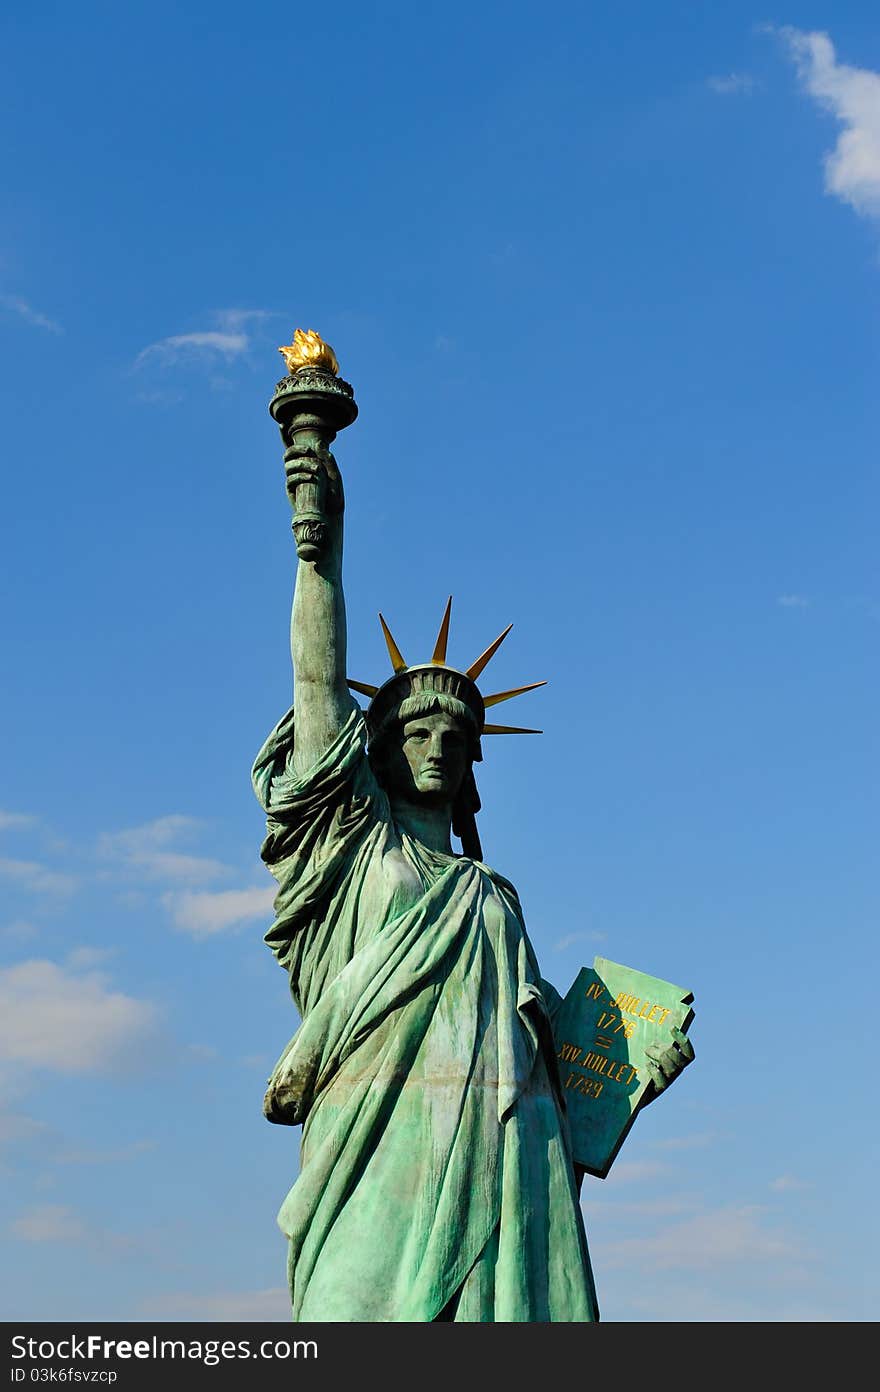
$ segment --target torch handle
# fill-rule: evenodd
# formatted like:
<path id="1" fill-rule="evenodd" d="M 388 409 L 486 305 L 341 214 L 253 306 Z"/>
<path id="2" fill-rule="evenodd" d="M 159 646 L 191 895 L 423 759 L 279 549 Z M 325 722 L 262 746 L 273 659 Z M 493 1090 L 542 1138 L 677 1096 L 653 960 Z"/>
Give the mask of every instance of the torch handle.
<path id="1" fill-rule="evenodd" d="M 330 543 L 327 466 L 334 463 L 329 450 L 329 442 L 333 437 L 330 431 L 300 428 L 293 435 L 293 441 L 284 454 L 287 475 L 299 473 L 300 477 L 288 482 L 288 494 L 294 513 L 292 524 L 298 557 L 303 560 L 317 562 L 326 552 Z"/>
<path id="2" fill-rule="evenodd" d="M 330 551 L 336 529 L 336 516 L 344 507 L 341 481 L 336 463 L 330 451 L 338 431 L 352 423 L 358 414 L 351 387 L 333 372 L 303 365 L 279 383 L 269 409 L 279 428 L 285 449 L 284 458 L 287 477 L 287 490 L 294 514 L 292 525 L 299 559 L 317 562 Z"/>
<path id="3" fill-rule="evenodd" d="M 324 555 L 328 544 L 328 528 L 325 508 L 326 476 L 321 472 L 312 479 L 300 482 L 295 487 L 292 501 L 294 512 L 292 524 L 298 558 L 309 561 L 317 561 Z"/>

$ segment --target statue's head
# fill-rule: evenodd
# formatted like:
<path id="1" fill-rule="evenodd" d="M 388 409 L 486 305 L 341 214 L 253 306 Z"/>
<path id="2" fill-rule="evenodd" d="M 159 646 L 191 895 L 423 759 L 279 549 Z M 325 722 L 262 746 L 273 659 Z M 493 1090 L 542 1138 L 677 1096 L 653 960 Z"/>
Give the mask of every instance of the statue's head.
<path id="1" fill-rule="evenodd" d="M 480 804 L 471 766 L 482 759 L 481 735 L 501 733 L 534 733 L 520 728 L 486 724 L 486 707 L 544 684 L 538 683 L 483 697 L 475 682 L 509 630 L 505 630 L 466 671 L 452 668 L 445 661 L 451 602 L 447 604 L 431 661 L 408 667 L 380 614 L 380 618 L 395 674 L 380 687 L 349 679 L 349 687 L 371 698 L 366 714 L 370 762 L 378 779 L 391 798 L 451 808 L 453 830 L 461 839 L 464 855 L 482 859 L 475 817 Z"/>
<path id="2" fill-rule="evenodd" d="M 472 765 L 472 731 L 459 716 L 441 708 L 429 708 L 423 712 L 406 717 L 391 731 L 373 755 L 373 763 L 383 784 L 391 797 L 441 807 L 452 806 Z"/>
<path id="3" fill-rule="evenodd" d="M 481 760 L 480 733 L 484 719 L 483 701 L 477 688 L 464 674 L 439 665 L 427 665 L 399 673 L 377 692 L 367 712 L 370 761 L 377 778 L 392 799 L 450 809 L 454 831 L 461 837 L 466 854 L 480 856 L 474 817 L 480 805 L 472 772 L 473 763 Z"/>

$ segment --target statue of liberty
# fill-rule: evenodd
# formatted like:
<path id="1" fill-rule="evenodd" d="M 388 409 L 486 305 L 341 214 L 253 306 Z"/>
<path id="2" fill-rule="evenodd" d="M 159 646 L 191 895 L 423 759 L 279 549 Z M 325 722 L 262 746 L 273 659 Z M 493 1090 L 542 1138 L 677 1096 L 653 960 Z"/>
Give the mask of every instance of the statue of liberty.
<path id="1" fill-rule="evenodd" d="M 289 1240 L 289 1280 L 294 1321 L 594 1321 L 598 1308 L 579 1199 L 580 1174 L 573 1160 L 552 1024 L 561 998 L 540 973 L 514 885 L 484 862 L 475 820 L 479 805 L 472 766 L 482 758 L 482 737 L 515 729 L 486 723 L 486 709 L 542 683 L 484 696 L 477 683 L 507 630 L 464 670 L 447 663 L 450 600 L 429 659 L 408 666 L 381 616 L 393 674 L 379 687 L 348 679 L 342 568 L 344 500 L 341 478 L 328 444 L 357 415 L 350 386 L 340 379 L 334 353 L 316 334 L 299 331 L 284 353 L 291 374 L 280 383 L 270 409 L 280 425 L 299 556 L 291 628 L 295 704 L 261 748 L 253 770 L 254 787 L 269 820 L 261 854 L 279 885 L 267 942 L 286 972 L 302 1023 L 274 1069 L 263 1107 L 270 1121 L 302 1126 L 300 1172 L 277 1217 Z M 657 1092 L 689 1061 L 686 1041 L 654 1065 Z M 351 690 L 368 699 L 362 710 Z"/>

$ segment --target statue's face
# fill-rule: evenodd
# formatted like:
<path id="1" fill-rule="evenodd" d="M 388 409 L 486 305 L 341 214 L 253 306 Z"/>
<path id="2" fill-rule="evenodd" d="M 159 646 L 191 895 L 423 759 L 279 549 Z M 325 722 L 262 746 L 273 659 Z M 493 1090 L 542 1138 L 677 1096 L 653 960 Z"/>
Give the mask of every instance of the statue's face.
<path id="1" fill-rule="evenodd" d="M 384 781 L 389 792 L 411 801 L 425 801 L 436 805 L 451 804 L 454 800 L 471 765 L 471 737 L 467 728 L 456 718 L 444 712 L 435 712 L 403 721 L 396 736 L 390 741 L 384 760 Z"/>

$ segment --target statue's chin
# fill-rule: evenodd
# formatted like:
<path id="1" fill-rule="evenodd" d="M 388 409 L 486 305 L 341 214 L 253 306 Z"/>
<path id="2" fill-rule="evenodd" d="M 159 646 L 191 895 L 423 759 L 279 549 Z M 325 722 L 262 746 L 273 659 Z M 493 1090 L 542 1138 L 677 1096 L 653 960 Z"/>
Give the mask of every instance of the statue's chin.
<path id="1" fill-rule="evenodd" d="M 416 809 L 446 809 L 450 811 L 454 800 L 454 792 L 445 780 L 434 780 L 426 784 L 413 784 L 405 788 L 386 788 L 391 804 L 402 803 Z"/>

